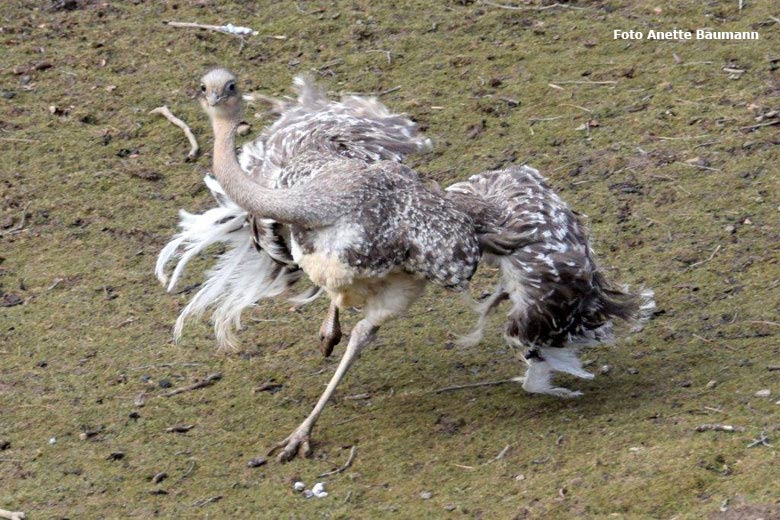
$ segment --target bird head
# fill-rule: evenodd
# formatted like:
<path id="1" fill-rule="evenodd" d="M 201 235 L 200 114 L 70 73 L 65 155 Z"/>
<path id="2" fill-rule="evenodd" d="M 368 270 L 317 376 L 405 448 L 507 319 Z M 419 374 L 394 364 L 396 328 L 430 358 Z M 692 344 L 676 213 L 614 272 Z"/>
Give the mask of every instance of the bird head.
<path id="1" fill-rule="evenodd" d="M 236 77 L 230 72 L 223 68 L 214 68 L 205 74 L 201 79 L 199 100 L 201 105 L 210 118 L 231 119 L 241 118 L 242 100 L 237 85 Z"/>

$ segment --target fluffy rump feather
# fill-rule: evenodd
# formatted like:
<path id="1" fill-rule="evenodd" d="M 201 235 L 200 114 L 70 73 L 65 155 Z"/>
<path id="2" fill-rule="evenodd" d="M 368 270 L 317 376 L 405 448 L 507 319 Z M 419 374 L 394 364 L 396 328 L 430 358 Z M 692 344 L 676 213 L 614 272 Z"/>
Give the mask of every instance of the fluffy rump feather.
<path id="1" fill-rule="evenodd" d="M 266 253 L 255 249 L 247 219 L 247 213 L 228 198 L 217 181 L 209 176 L 205 176 L 204 181 L 219 205 L 199 215 L 180 210 L 180 231 L 162 250 L 157 260 L 156 275 L 169 292 L 174 290 L 189 261 L 215 243 L 223 243 L 226 247 L 225 252 L 220 255 L 216 264 L 206 275 L 206 281 L 182 311 L 174 329 L 174 337 L 179 340 L 185 321 L 191 317 L 200 317 L 208 308 L 213 308 L 212 319 L 220 348 L 237 348 L 234 330 L 240 327 L 240 317 L 243 310 L 264 298 L 273 298 L 281 295 L 301 277 L 299 272 L 280 265 Z M 176 263 L 172 275 L 168 276 L 165 268 L 172 262 Z"/>

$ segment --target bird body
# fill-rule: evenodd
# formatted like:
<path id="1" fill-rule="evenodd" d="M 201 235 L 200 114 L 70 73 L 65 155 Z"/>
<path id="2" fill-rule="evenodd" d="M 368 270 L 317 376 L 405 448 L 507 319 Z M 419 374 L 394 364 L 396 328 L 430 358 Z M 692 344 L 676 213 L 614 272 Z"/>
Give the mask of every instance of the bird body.
<path id="1" fill-rule="evenodd" d="M 339 307 L 361 306 L 365 297 L 361 296 L 375 286 L 377 280 L 392 274 L 405 273 L 421 280 L 426 280 L 447 288 L 462 290 L 466 288 L 479 262 L 480 254 L 477 237 L 471 219 L 448 200 L 424 186 L 410 169 L 393 161 L 366 162 L 362 160 L 332 156 L 326 161 L 322 161 L 301 185 L 304 190 L 309 183 L 339 191 L 341 210 L 334 214 L 334 220 L 316 228 L 292 226 L 292 257 L 314 283 L 324 288 Z M 307 153 L 294 160 L 290 168 L 310 162 Z"/>

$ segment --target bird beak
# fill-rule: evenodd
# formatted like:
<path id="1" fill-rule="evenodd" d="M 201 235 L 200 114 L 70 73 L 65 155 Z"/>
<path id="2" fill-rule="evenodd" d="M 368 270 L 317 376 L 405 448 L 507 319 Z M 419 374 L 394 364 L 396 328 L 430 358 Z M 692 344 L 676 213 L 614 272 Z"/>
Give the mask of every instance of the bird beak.
<path id="1" fill-rule="evenodd" d="M 221 98 L 217 96 L 217 94 L 213 92 L 207 96 L 207 101 L 209 106 L 214 106 L 218 103 Z"/>

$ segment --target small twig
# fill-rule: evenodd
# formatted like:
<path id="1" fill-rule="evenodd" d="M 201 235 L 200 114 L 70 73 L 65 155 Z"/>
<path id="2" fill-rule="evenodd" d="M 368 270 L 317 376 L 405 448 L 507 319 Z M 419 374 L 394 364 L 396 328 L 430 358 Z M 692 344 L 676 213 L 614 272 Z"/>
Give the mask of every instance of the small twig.
<path id="1" fill-rule="evenodd" d="M 382 96 L 397 91 L 401 89 L 401 86 L 395 86 L 380 92 L 376 93 L 376 96 Z"/>
<path id="2" fill-rule="evenodd" d="M 352 445 L 351 449 L 347 459 L 344 465 L 339 468 L 321 474 L 316 478 L 320 478 L 340 473 L 344 471 L 349 468 L 352 464 L 355 458 L 356 454 L 356 446 Z"/>
<path id="3" fill-rule="evenodd" d="M 717 431 L 718 432 L 742 432 L 745 430 L 744 427 L 735 426 L 716 423 L 714 424 L 705 424 L 699 425 L 696 429 L 697 432 Z"/>
<path id="4" fill-rule="evenodd" d="M 198 507 L 202 507 L 208 504 L 216 502 L 224 498 L 220 495 L 216 495 L 218 496 L 215 496 L 199 500 L 193 503 L 193 506 Z"/>
<path id="5" fill-rule="evenodd" d="M 752 320 L 748 322 L 754 324 L 760 324 L 773 326 L 780 327 L 780 323 L 770 321 L 760 320 Z"/>
<path id="6" fill-rule="evenodd" d="M 335 59 L 327 62 L 321 66 L 315 69 L 317 72 L 321 72 L 332 67 L 336 65 L 339 65 L 344 63 L 344 59 L 342 58 L 337 58 Z"/>
<path id="7" fill-rule="evenodd" d="M 496 461 L 503 459 L 505 457 L 509 450 L 511 445 L 506 445 L 497 455 L 494 459 Z"/>
<path id="8" fill-rule="evenodd" d="M 181 393 L 206 387 L 213 385 L 217 381 L 221 379 L 222 377 L 221 373 L 216 373 L 208 376 L 204 379 L 193 384 L 175 389 L 166 393 L 162 394 L 163 397 L 171 397 L 177 395 Z"/>
<path id="9" fill-rule="evenodd" d="M 780 124 L 780 119 L 775 119 L 773 120 L 754 125 L 742 127 L 741 126 L 740 130 L 747 133 L 748 132 L 765 127 L 772 126 Z"/>
<path id="10" fill-rule="evenodd" d="M 16 512 L 0 509 L 0 518 L 10 520 L 24 520 L 26 516 L 24 512 Z"/>
<path id="11" fill-rule="evenodd" d="M 514 378 L 510 379 L 485 382 L 473 383 L 461 385 L 456 385 L 437 389 L 429 393 L 441 393 L 449 391 L 479 387 L 488 386 L 495 386 L 509 383 L 513 383 L 522 382 L 522 378 Z"/>
<path id="12" fill-rule="evenodd" d="M 2 232 L 0 232 L 0 236 L 20 233 L 24 228 L 26 224 L 27 215 L 27 211 L 32 202 L 28 202 L 23 209 L 21 215 L 20 223 L 15 227 L 13 229 Z"/>
<path id="13" fill-rule="evenodd" d="M 764 446 L 769 447 L 773 446 L 767 442 L 771 439 L 766 436 L 765 432 L 762 431 L 759 437 L 755 439 L 749 444 L 748 443 L 747 448 L 751 448 L 759 446 Z"/>
<path id="14" fill-rule="evenodd" d="M 558 85 L 563 84 L 581 84 L 602 85 L 611 85 L 619 83 L 613 80 L 598 81 L 584 80 L 568 80 L 566 81 L 555 81 L 554 83 Z"/>
<path id="15" fill-rule="evenodd" d="M 196 464 L 194 460 L 190 460 L 190 465 L 188 468 L 185 472 L 177 481 L 177 482 L 181 482 L 191 475 L 194 470 L 196 466 Z M 182 452 L 176 452 L 178 453 L 176 454 L 180 453 Z"/>
<path id="16" fill-rule="evenodd" d="M 220 26 L 187 22 L 163 21 L 164 24 L 172 27 L 187 28 L 194 28 L 212 31 L 243 38 L 244 36 L 251 35 L 258 35 L 259 33 L 248 27 L 234 26 L 230 24 Z"/>
<path id="17" fill-rule="evenodd" d="M 187 156 L 187 161 L 192 160 L 198 156 L 200 150 L 196 139 L 189 126 L 180 119 L 173 115 L 167 106 L 164 106 L 153 109 L 149 114 L 161 114 L 172 123 L 183 130 L 191 146 L 191 148 Z"/>
<path id="18" fill-rule="evenodd" d="M 170 433 L 185 433 L 194 428 L 194 424 L 189 424 L 191 425 L 178 425 L 166 428 L 165 432 Z"/>
<path id="19" fill-rule="evenodd" d="M 358 394 L 347 396 L 346 396 L 342 399 L 346 400 L 364 400 L 369 399 L 371 398 L 371 394 L 367 393 L 361 393 L 363 394 Z"/>
<path id="20" fill-rule="evenodd" d="M 490 6 L 508 10 L 523 11 L 541 11 L 558 7 L 571 9 L 582 10 L 587 9 L 584 7 L 576 6 L 565 4 L 557 3 L 539 7 L 521 7 L 502 4 L 498 4 L 487 0 L 482 0 L 481 3 Z"/>
<path id="21" fill-rule="evenodd" d="M 4 137 L 0 137 L 0 141 L 19 142 L 24 142 L 31 143 L 38 142 L 38 140 L 36 139 L 18 138 Z"/>
<path id="22" fill-rule="evenodd" d="M 698 266 L 710 261 L 714 258 L 717 253 L 721 248 L 721 245 L 718 245 L 712 253 L 707 259 L 694 263 L 688 266 L 688 270 Z"/>
<path id="23" fill-rule="evenodd" d="M 698 164 L 680 161 L 677 161 L 678 164 L 681 164 L 700 169 L 720 172 L 721 170 L 717 168 L 710 167 Z"/>

